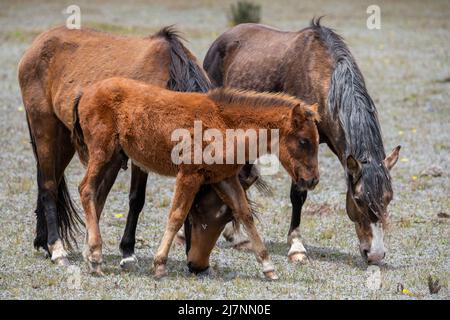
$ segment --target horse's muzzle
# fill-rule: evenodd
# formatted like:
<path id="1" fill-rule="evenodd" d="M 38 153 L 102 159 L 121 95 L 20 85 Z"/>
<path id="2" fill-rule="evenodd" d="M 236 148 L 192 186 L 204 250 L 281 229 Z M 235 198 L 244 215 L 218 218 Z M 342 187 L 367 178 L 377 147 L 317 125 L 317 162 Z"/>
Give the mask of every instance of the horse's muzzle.
<path id="1" fill-rule="evenodd" d="M 386 252 L 384 251 L 370 252 L 369 250 L 363 249 L 360 248 L 361 255 L 366 261 L 368 265 L 381 265 L 384 263 L 384 259 L 386 255 Z"/>
<path id="2" fill-rule="evenodd" d="M 208 275 L 209 273 L 209 266 L 202 268 L 194 266 L 192 262 L 188 262 L 188 269 L 190 273 L 194 273 L 196 275 Z"/>
<path id="3" fill-rule="evenodd" d="M 297 187 L 301 190 L 313 190 L 317 184 L 318 184 L 319 180 L 318 178 L 314 178 L 307 180 L 306 180 L 302 178 L 297 182 Z"/>

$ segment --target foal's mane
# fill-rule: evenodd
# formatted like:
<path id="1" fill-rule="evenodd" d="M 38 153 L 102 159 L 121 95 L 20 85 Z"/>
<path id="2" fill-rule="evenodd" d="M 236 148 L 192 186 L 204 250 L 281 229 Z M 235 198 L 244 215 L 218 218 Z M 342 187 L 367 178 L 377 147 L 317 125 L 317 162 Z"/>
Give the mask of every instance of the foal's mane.
<path id="1" fill-rule="evenodd" d="M 283 106 L 293 108 L 298 105 L 304 105 L 303 101 L 293 96 L 282 93 L 260 92 L 249 90 L 245 90 L 226 87 L 214 88 L 208 92 L 208 97 L 215 102 L 219 104 L 236 105 L 244 105 L 250 107 L 278 107 Z"/>

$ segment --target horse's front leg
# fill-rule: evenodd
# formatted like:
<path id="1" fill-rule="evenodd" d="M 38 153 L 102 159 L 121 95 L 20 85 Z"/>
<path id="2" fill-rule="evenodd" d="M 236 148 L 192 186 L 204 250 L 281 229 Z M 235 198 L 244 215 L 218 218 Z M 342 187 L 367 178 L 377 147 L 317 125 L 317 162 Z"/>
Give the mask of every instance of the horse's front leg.
<path id="1" fill-rule="evenodd" d="M 180 171 L 177 176 L 174 195 L 172 201 L 172 205 L 163 238 L 154 259 L 155 275 L 156 278 L 160 278 L 167 275 L 166 266 L 168 254 L 175 236 L 183 224 L 187 216 L 193 202 L 196 194 L 200 188 L 204 180 L 202 176 L 198 174 L 185 174 Z"/>
<path id="2" fill-rule="evenodd" d="M 261 263 L 263 267 L 263 272 L 266 278 L 273 280 L 278 279 L 266 247 L 258 233 L 254 223 L 254 219 L 244 190 L 241 185 L 237 176 L 229 178 L 213 185 L 215 190 L 224 203 L 228 205 L 232 210 L 237 221 L 243 224 L 248 235 L 252 245 L 252 249 L 256 255 L 257 261 Z"/>
<path id="3" fill-rule="evenodd" d="M 120 244 L 120 250 L 122 254 L 122 258 L 120 265 L 124 270 L 133 269 L 137 262 L 137 259 L 134 253 L 135 249 L 136 231 L 139 216 L 142 211 L 145 201 L 145 197 L 148 174 L 132 163 L 131 182 L 129 196 L 129 211 L 127 217 L 126 226 Z"/>
<path id="4" fill-rule="evenodd" d="M 290 245 L 290 248 L 288 252 L 288 257 L 291 262 L 298 263 L 305 263 L 307 260 L 306 250 L 301 241 L 300 236 L 300 231 L 301 213 L 302 207 L 307 197 L 307 191 L 300 191 L 294 182 L 291 186 L 290 197 L 292 205 L 292 211 L 291 222 L 289 231 L 288 236 L 288 245 Z"/>

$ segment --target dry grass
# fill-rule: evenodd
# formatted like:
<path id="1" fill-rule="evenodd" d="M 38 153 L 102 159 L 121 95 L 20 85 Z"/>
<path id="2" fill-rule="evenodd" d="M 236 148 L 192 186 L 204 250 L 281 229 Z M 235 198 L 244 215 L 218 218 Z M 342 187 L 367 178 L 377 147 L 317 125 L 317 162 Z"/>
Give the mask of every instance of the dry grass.
<path id="1" fill-rule="evenodd" d="M 270 284 L 262 279 L 259 267 L 251 253 L 232 250 L 221 238 L 212 256 L 212 266 L 215 276 L 199 279 L 186 274 L 184 249 L 175 246 L 170 255 L 168 279 L 153 281 L 151 269 L 153 254 L 161 238 L 173 187 L 173 180 L 153 175 L 149 177 L 146 205 L 138 227 L 139 247 L 136 252 L 140 262 L 138 270 L 124 275 L 120 270 L 118 245 L 124 226 L 128 200 L 129 172 L 121 173 L 106 205 L 101 223 L 105 244 L 106 276 L 101 278 L 88 276 L 79 249 L 72 254 L 71 261 L 81 269 L 81 285 L 79 289 L 70 289 L 68 271 L 56 267 L 32 248 L 35 221 L 33 212 L 36 198 L 35 165 L 30 146 L 16 75 L 17 62 L 36 34 L 52 26 L 64 23 L 63 7 L 59 1 L 34 2 L 14 1 L 0 3 L 0 60 L 2 67 L 0 71 L 0 132 L 2 151 L 0 155 L 0 298 L 54 299 L 103 298 L 107 299 L 154 298 L 180 299 L 185 298 L 298 299 L 349 298 L 440 299 L 449 298 L 450 242 L 449 219 L 437 213 L 450 213 L 450 143 L 449 83 L 450 69 L 450 6 L 448 1 L 378 1 L 382 14 L 382 29 L 376 32 L 365 28 L 367 1 L 341 1 L 338 6 L 332 1 L 262 1 L 262 22 L 290 30 L 298 30 L 306 26 L 313 16 L 328 15 L 322 22 L 334 28 L 345 37 L 365 76 L 368 88 L 378 107 L 387 151 L 401 143 L 401 160 L 393 171 L 395 199 L 390 206 L 392 221 L 385 240 L 388 248 L 387 264 L 382 269 L 382 288 L 371 292 L 366 286 L 366 267 L 359 256 L 354 228 L 345 213 L 345 186 L 342 169 L 334 156 L 322 145 L 320 154 L 321 182 L 318 188 L 308 196 L 307 212 L 302 219 L 302 236 L 309 252 L 310 260 L 306 266 L 288 264 L 286 238 L 290 217 L 289 180 L 284 172 L 267 179 L 275 191 L 273 197 L 267 198 L 254 193 L 252 198 L 262 206 L 261 223 L 257 225 L 265 239 L 281 279 Z M 208 0 L 184 1 L 94 1 L 78 0 L 85 25 L 116 33 L 146 35 L 165 25 L 176 24 L 189 40 L 188 46 L 201 59 L 214 39 L 228 27 L 226 13 L 231 1 L 220 2 Z M 68 169 L 68 181 L 75 200 L 79 203 L 76 189 L 83 171 L 76 158 Z M 437 163 L 444 170 L 440 177 L 420 176 L 422 171 Z M 429 275 L 442 286 L 438 293 L 430 295 Z M 400 283 L 411 295 L 398 290 Z"/>

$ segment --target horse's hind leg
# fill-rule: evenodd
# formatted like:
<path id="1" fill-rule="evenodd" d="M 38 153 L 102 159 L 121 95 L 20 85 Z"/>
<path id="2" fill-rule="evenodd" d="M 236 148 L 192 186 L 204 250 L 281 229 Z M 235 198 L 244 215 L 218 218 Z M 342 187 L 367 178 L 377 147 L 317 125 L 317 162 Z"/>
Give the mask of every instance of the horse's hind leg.
<path id="1" fill-rule="evenodd" d="M 129 212 L 128 212 L 126 225 L 122 239 L 120 243 L 120 249 L 123 257 L 120 263 L 121 267 L 126 270 L 134 268 L 134 267 L 137 262 L 134 252 L 135 248 L 135 242 L 137 223 L 145 202 L 145 194 L 148 174 L 132 163 L 131 183 L 129 197 Z"/>
<path id="2" fill-rule="evenodd" d="M 36 249 L 43 248 L 50 257 L 51 254 L 48 247 L 47 240 L 48 236 L 46 220 L 45 215 L 45 210 L 43 204 L 41 200 L 41 192 L 38 186 L 38 191 L 37 202 L 35 211 L 36 217 L 36 233 L 35 238 L 33 244 Z"/>
<path id="3" fill-rule="evenodd" d="M 288 253 L 288 257 L 291 262 L 298 263 L 305 263 L 307 260 L 306 250 L 301 241 L 300 236 L 300 231 L 301 213 L 302 207 L 306 199 L 307 195 L 307 191 L 299 191 L 295 183 L 292 183 L 291 188 L 290 196 L 292 205 L 292 211 L 291 222 L 289 231 L 288 236 L 288 243 L 290 246 Z"/>
<path id="4" fill-rule="evenodd" d="M 254 221 L 246 195 L 239 181 L 238 177 L 233 177 L 212 185 L 221 199 L 232 209 L 234 214 L 238 221 L 243 224 L 252 244 L 252 248 L 256 256 L 258 262 L 262 263 L 264 276 L 269 279 L 274 280 L 278 279 L 273 265 L 270 258 L 266 247 L 258 233 L 254 223 Z"/>
<path id="5" fill-rule="evenodd" d="M 70 138 L 67 142 L 63 142 L 65 135 L 64 126 L 52 113 L 40 112 L 29 118 L 30 124 L 30 132 L 32 136 L 37 159 L 38 201 L 36 210 L 37 218 L 37 232 L 35 240 L 35 246 L 41 246 L 47 249 L 51 256 L 51 260 L 56 263 L 62 265 L 68 265 L 67 254 L 64 247 L 59 230 L 58 205 L 58 189 L 62 174 L 67 164 L 73 156 L 73 152 L 64 152 L 60 145 L 66 143 L 70 145 Z M 46 241 L 46 245 L 44 247 L 44 241 Z"/>

